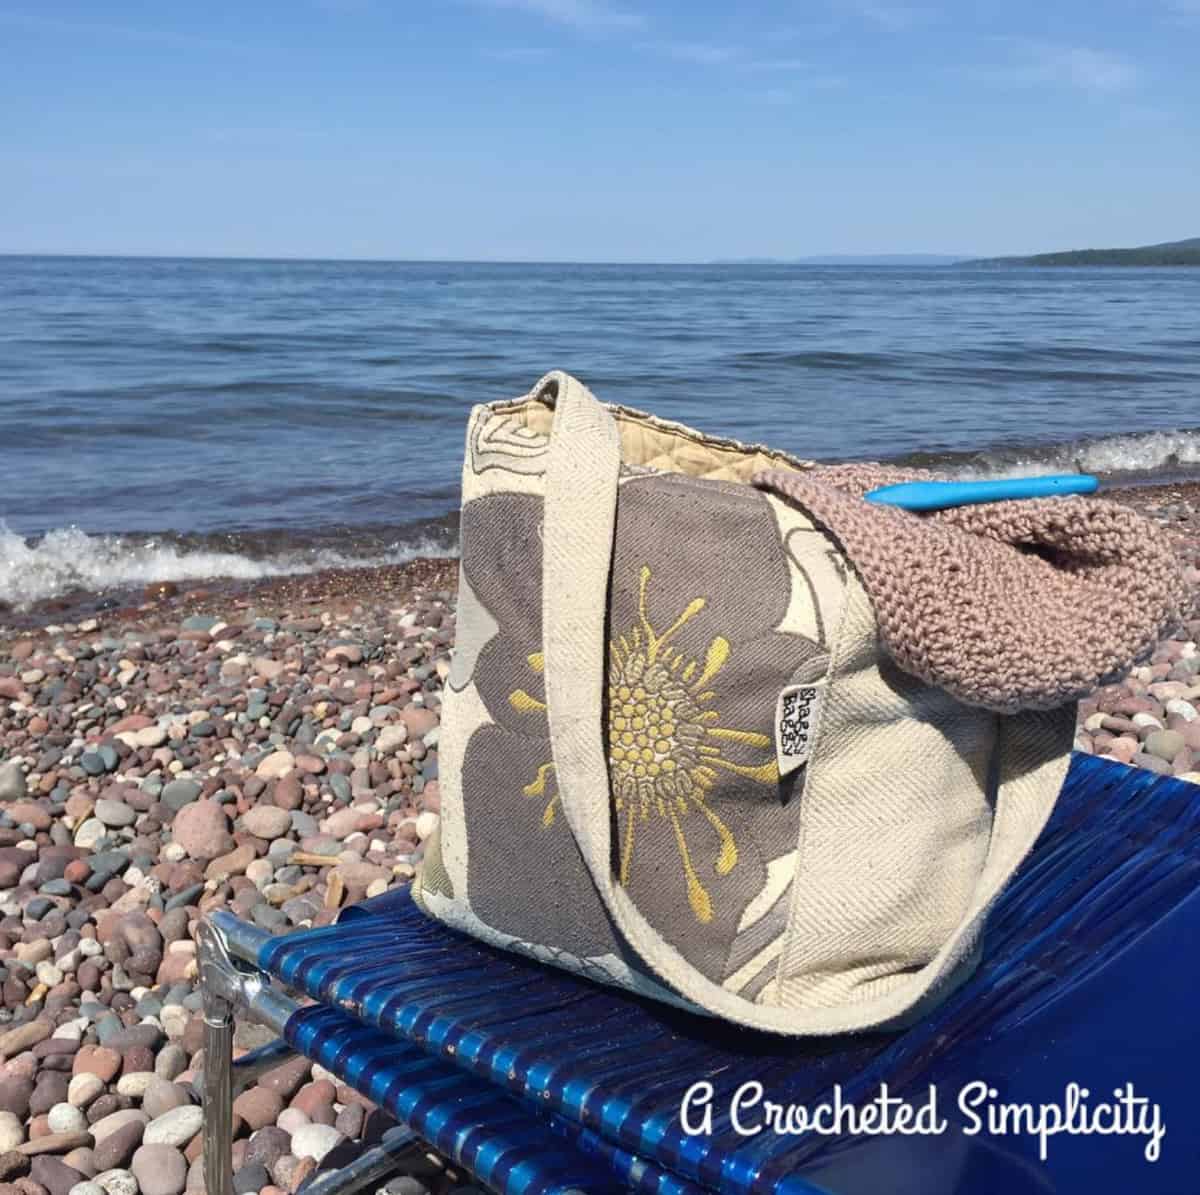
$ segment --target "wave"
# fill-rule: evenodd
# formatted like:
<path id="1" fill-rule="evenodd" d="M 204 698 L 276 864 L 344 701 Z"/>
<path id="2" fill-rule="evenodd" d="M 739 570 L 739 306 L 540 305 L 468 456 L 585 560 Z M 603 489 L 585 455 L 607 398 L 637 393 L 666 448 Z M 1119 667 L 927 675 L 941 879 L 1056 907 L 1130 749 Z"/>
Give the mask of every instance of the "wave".
<path id="1" fill-rule="evenodd" d="M 359 569 L 402 564 L 419 557 L 449 557 L 457 555 L 457 544 L 441 522 L 415 535 L 382 543 L 379 536 L 367 536 L 344 547 L 332 547 L 328 542 L 288 543 L 284 537 L 222 536 L 187 538 L 168 535 L 92 535 L 74 526 L 55 530 L 29 541 L 0 523 L 0 603 L 22 611 L 38 603 L 81 592 L 94 593 L 134 590 L 156 582 L 249 581 L 336 569 Z"/>
<path id="2" fill-rule="evenodd" d="M 249 581 L 337 569 L 359 569 L 402 564 L 419 557 L 452 557 L 458 554 L 456 514 L 400 526 L 363 525 L 296 530 L 272 529 L 201 535 L 158 533 L 90 534 L 77 527 L 60 528 L 34 538 L 21 537 L 0 521 L 0 605 L 22 610 L 71 595 L 134 591 L 156 582 Z M 998 445 L 972 453 L 932 452 L 898 455 L 891 462 L 928 468 L 962 480 L 1074 472 L 1093 473 L 1108 483 L 1131 484 L 1200 479 L 1200 428 L 1079 439 L 1067 443 Z M 456 493 L 431 488 L 426 496 L 449 508 L 456 505 Z"/>
<path id="3" fill-rule="evenodd" d="M 895 458 L 896 463 L 919 465 L 965 480 L 1000 477 L 1015 477 L 1049 473 L 1085 472 L 1113 482 L 1140 482 L 1194 479 L 1200 474 L 1200 429 L 1180 429 L 1171 431 L 1116 435 L 1058 443 L 1026 445 L 1000 445 L 972 453 L 914 453 Z"/>

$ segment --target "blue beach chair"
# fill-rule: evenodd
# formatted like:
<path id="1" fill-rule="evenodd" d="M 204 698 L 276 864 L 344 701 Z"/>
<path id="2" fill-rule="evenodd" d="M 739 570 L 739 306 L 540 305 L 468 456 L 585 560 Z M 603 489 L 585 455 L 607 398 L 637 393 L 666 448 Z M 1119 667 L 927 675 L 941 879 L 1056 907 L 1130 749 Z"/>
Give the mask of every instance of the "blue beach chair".
<path id="1" fill-rule="evenodd" d="M 1192 1082 L 1200 1064 L 1195 982 L 1200 973 L 1200 788 L 1111 762 L 1077 754 L 1052 821 L 988 921 L 982 962 L 972 979 L 929 1015 L 902 1031 L 800 1041 L 756 1033 L 656 1004 L 487 946 L 426 919 L 401 890 L 348 909 L 336 925 L 273 937 L 222 912 L 203 925 L 200 952 L 206 1026 L 206 1176 L 212 1195 L 231 1192 L 231 1098 L 236 1076 L 251 1078 L 298 1050 L 395 1115 L 401 1126 L 342 1170 L 323 1174 L 307 1188 L 317 1195 L 355 1190 L 387 1173 L 398 1151 L 425 1141 L 488 1189 L 508 1195 L 619 1192 L 809 1195 L 1106 1195 L 1184 1195 L 1200 1190 Z M 748 1134 L 763 1113 L 762 1103 L 744 1108 L 739 1134 L 730 1107 L 735 1091 L 752 1101 L 755 1083 L 774 1102 L 812 1110 L 836 1098 L 862 1108 L 881 1092 L 918 1110 L 934 1108 L 944 1127 L 923 1135 L 858 1131 Z M 1141 1110 L 1146 1132 L 1039 1137 L 1032 1124 L 988 1125 L 991 1109 L 1069 1107 L 1073 1082 L 1088 1109 L 1121 1093 L 1149 1102 Z M 231 1065 L 233 1015 L 240 1011 L 277 1028 L 281 1042 Z M 1150 1123 L 1154 1105 L 1166 1136 L 1155 1139 Z M 691 1089 L 687 1129 L 680 1108 Z"/>

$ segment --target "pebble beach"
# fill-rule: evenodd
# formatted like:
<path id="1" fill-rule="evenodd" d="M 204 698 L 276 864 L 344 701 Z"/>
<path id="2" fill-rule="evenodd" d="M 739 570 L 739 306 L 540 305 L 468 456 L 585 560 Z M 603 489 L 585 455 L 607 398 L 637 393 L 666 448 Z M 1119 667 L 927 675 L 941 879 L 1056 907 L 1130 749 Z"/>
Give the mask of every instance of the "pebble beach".
<path id="1" fill-rule="evenodd" d="M 456 563 L 444 559 L 196 589 L 165 583 L 97 605 L 92 595 L 48 608 L 0 614 L 0 1195 L 174 1195 L 204 1189 L 200 1161 L 202 1113 L 192 1085 L 204 1065 L 194 935 L 200 915 L 224 907 L 274 933 L 331 923 L 345 906 L 409 882 L 440 816 L 438 758 L 440 691 L 453 641 Z M 281 1066 L 236 1100 L 235 1190 L 273 1195 L 294 1192 L 319 1168 L 340 1163 L 392 1123 L 355 1092 L 302 1058 Z M 1097 691 L 1079 705 L 1078 749 L 1200 783 L 1200 612 L 1189 608 L 1176 631 L 1122 683 Z M 1170 530 L 1193 593 L 1200 593 L 1200 485 L 1160 485 L 1115 493 Z M 440 1160 L 419 1154 L 387 1191 L 415 1195 L 474 1189 Z M 235 1040 L 239 1052 L 261 1045 L 270 1034 L 244 1021 Z"/>

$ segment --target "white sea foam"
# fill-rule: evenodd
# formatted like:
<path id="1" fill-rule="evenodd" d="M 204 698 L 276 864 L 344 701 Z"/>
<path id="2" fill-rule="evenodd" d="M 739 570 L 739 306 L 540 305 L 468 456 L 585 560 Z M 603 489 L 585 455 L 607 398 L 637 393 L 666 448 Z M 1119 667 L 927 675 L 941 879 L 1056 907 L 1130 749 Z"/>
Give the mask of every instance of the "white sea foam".
<path id="1" fill-rule="evenodd" d="M 114 535 L 90 535 L 75 527 L 51 531 L 32 546 L 0 522 L 0 600 L 20 609 L 76 590 L 99 592 L 144 586 L 157 581 L 189 582 L 220 579 L 251 580 L 332 569 L 362 568 L 399 564 L 421 556 L 450 556 L 444 544 L 422 539 L 409 543 L 397 543 L 376 554 L 359 556 L 328 548 L 287 550 L 258 559 L 235 552 L 191 547 L 154 538 Z"/>
<path id="2" fill-rule="evenodd" d="M 1025 476 L 1048 473 L 1085 472 L 1116 481 L 1130 477 L 1152 477 L 1156 474 L 1193 473 L 1200 465 L 1200 429 L 1120 435 L 1027 449 L 1001 449 L 981 452 L 962 464 L 940 467 L 961 479 Z"/>
<path id="3" fill-rule="evenodd" d="M 31 545 L 0 522 L 0 600 L 19 609 L 75 591 L 97 592 L 135 588 L 159 581 L 188 582 L 222 579 L 251 580 L 332 569 L 364 568 L 403 563 L 416 557 L 454 555 L 444 541 L 417 534 L 410 540 L 362 547 L 359 552 L 323 546 L 303 547 L 292 546 L 249 554 L 204 543 L 194 544 L 145 535 L 90 535 L 75 527 L 52 531 Z M 1117 483 L 1128 478 L 1151 479 L 1156 475 L 1195 475 L 1200 469 L 1200 428 L 1122 435 L 1028 448 L 998 448 L 931 464 L 935 470 L 964 479 L 1083 471 Z"/>

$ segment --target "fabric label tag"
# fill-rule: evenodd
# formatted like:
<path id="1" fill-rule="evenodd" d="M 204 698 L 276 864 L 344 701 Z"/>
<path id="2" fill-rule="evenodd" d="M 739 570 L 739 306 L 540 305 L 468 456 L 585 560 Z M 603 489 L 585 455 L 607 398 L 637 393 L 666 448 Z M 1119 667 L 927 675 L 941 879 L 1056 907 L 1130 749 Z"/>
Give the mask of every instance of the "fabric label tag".
<path id="1" fill-rule="evenodd" d="M 785 776 L 808 762 L 811 742 L 816 726 L 825 685 L 819 681 L 788 686 L 781 691 L 777 702 L 775 723 L 777 760 L 780 776 Z"/>

